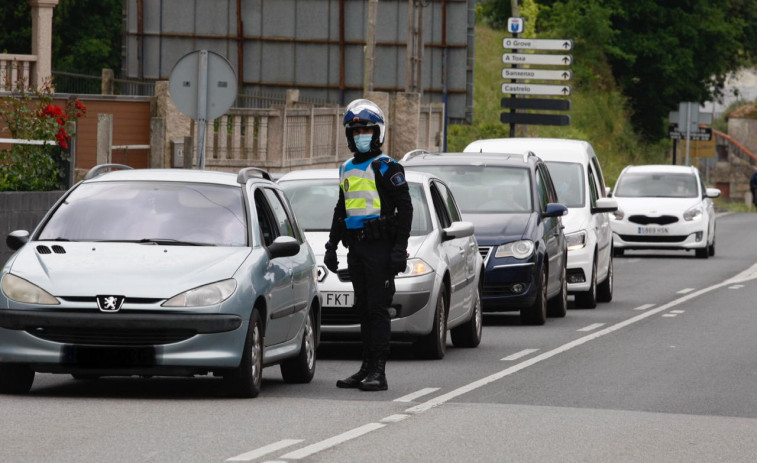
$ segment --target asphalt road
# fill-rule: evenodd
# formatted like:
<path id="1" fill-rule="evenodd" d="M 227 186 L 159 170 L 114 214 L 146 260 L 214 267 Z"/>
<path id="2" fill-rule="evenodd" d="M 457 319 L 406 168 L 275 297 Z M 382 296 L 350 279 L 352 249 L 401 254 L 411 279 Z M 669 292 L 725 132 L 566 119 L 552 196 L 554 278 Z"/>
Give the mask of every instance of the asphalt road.
<path id="1" fill-rule="evenodd" d="M 630 252 L 615 260 L 615 292 L 613 301 L 593 309 L 570 309 L 565 319 L 549 319 L 545 326 L 520 326 L 516 313 L 486 316 L 483 343 L 476 349 L 449 348 L 443 361 L 416 361 L 407 345 L 395 344 L 387 368 L 389 391 L 374 393 L 337 389 L 334 381 L 354 372 L 359 364 L 353 344 L 324 344 L 319 351 L 315 380 L 307 385 L 284 384 L 276 366 L 265 370 L 262 394 L 253 400 L 225 399 L 216 378 L 109 378 L 83 382 L 62 375 L 38 375 L 28 396 L 0 396 L 0 461 L 101 462 L 217 462 L 229 461 L 382 462 L 541 462 L 548 461 L 571 462 L 754 462 L 757 454 L 757 303 L 757 214 L 727 214 L 718 218 L 716 256 L 705 260 L 683 252 Z"/>

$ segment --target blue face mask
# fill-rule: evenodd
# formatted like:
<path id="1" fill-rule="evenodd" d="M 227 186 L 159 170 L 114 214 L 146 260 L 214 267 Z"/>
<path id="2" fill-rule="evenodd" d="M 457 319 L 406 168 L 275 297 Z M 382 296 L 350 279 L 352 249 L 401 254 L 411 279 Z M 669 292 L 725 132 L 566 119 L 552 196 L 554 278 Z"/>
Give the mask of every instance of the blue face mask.
<path id="1" fill-rule="evenodd" d="M 371 134 L 361 134 L 354 137 L 354 141 L 357 148 L 359 152 L 364 153 L 370 150 L 371 143 L 373 135 Z"/>

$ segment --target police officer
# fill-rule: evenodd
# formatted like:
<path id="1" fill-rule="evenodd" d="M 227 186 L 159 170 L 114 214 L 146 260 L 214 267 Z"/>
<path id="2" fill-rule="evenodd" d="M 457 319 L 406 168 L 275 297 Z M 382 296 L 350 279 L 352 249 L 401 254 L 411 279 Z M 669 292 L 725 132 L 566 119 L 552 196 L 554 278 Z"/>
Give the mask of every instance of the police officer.
<path id="1" fill-rule="evenodd" d="M 385 367 L 388 356 L 391 331 L 389 308 L 395 291 L 394 276 L 405 269 L 407 262 L 407 247 L 412 217 L 412 207 L 403 167 L 381 150 L 386 128 L 386 120 L 381 109 L 370 100 L 358 99 L 348 105 L 344 119 L 347 143 L 354 157 L 340 165 L 340 194 L 334 212 L 324 263 L 330 271 L 336 272 L 338 268 L 336 250 L 340 239 L 348 248 L 347 265 L 355 296 L 355 309 L 361 312 L 362 363 L 358 372 L 337 382 L 338 388 L 358 388 L 365 391 L 387 390 Z"/>

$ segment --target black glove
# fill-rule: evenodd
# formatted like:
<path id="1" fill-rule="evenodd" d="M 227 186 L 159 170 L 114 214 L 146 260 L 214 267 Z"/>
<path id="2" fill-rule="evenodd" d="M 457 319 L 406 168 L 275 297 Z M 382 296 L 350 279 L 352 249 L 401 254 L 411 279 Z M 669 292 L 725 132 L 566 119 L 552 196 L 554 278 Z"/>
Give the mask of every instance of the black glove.
<path id="1" fill-rule="evenodd" d="M 407 259 L 408 255 L 405 249 L 398 248 L 394 248 L 391 253 L 390 258 L 390 267 L 394 274 L 398 274 L 402 272 L 406 269 L 407 263 Z"/>
<path id="2" fill-rule="evenodd" d="M 337 272 L 339 262 L 338 262 L 336 250 L 330 249 L 325 252 L 324 257 L 324 264 L 329 270 L 333 272 Z"/>

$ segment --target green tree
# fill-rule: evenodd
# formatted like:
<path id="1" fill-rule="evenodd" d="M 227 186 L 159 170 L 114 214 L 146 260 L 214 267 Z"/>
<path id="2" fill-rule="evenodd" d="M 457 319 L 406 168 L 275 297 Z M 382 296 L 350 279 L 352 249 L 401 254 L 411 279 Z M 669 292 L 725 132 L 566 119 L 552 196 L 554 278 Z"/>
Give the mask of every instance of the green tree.
<path id="1" fill-rule="evenodd" d="M 103 68 L 119 69 L 121 65 L 122 7 L 122 0 L 61 0 L 53 11 L 52 66 L 54 70 L 99 75 Z M 0 20 L 5 26 L 0 28 L 0 50 L 9 53 L 27 54 L 31 52 L 31 8 L 26 0 L 0 2 Z"/>

